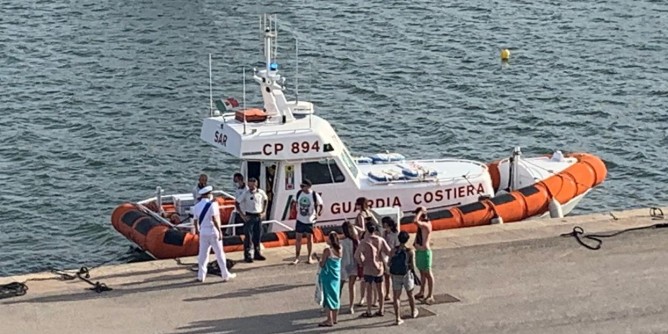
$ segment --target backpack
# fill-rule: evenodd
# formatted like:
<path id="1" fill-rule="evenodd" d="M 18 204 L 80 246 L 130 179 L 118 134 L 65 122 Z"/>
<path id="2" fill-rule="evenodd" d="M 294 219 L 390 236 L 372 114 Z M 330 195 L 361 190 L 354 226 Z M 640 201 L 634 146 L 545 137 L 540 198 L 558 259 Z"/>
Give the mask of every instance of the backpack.
<path id="1" fill-rule="evenodd" d="M 390 260 L 390 266 L 389 270 L 391 274 L 396 275 L 406 275 L 409 271 L 408 259 L 408 255 L 407 250 L 397 246 L 397 250 Z"/>

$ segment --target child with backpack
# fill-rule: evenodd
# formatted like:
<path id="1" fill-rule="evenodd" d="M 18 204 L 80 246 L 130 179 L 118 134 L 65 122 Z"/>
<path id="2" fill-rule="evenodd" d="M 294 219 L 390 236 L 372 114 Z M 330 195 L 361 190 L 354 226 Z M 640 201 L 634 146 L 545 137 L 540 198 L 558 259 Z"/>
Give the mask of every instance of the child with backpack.
<path id="1" fill-rule="evenodd" d="M 399 231 L 396 222 L 391 218 L 386 216 L 381 219 L 381 223 L 383 228 L 383 237 L 387 243 L 391 250 L 393 250 L 400 245 L 398 238 Z M 385 288 L 385 301 L 390 301 L 391 281 L 392 281 L 391 274 L 387 268 L 385 271 L 385 282 L 384 280 Z M 385 264 L 388 265 L 389 263 L 389 254 L 384 260 Z"/>
<path id="2" fill-rule="evenodd" d="M 406 231 L 401 231 L 398 236 L 400 245 L 395 248 L 389 263 L 389 270 L 392 277 L 392 283 L 395 317 L 395 324 L 398 325 L 404 324 L 400 314 L 400 299 L 403 287 L 406 291 L 411 309 L 412 318 L 417 318 L 418 311 L 415 305 L 415 300 L 413 294 L 413 290 L 415 286 L 415 279 L 414 275 L 415 267 L 415 254 L 413 250 L 405 246 L 409 239 L 409 235 Z"/>

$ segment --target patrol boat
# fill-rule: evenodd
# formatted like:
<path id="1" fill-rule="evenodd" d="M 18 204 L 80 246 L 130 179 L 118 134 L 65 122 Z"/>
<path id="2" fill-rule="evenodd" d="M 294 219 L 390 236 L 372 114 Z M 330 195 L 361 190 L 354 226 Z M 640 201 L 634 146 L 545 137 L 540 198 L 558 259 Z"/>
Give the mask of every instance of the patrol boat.
<path id="1" fill-rule="evenodd" d="M 325 201 L 324 209 L 318 218 L 315 241 L 324 241 L 327 230 L 355 217 L 354 204 L 357 197 L 365 197 L 378 215 L 388 215 L 399 221 L 402 230 L 414 231 L 413 212 L 419 205 L 427 208 L 435 230 L 513 222 L 541 216 L 562 217 L 570 212 L 591 189 L 605 180 L 607 170 L 601 159 L 586 153 L 563 154 L 559 151 L 536 157 L 524 157 L 518 147 L 507 157 L 490 163 L 454 158 L 432 159 L 412 159 L 397 153 L 384 152 L 365 156 L 356 156 L 351 153 L 328 121 L 316 114 L 313 103 L 296 99 L 289 101 L 284 92 L 285 79 L 279 72 L 275 57 L 277 29 L 275 16 L 263 16 L 260 21 L 264 42 L 264 67 L 253 71 L 253 79 L 259 85 L 264 105 L 253 109 L 230 102 L 233 108 L 225 112 L 211 106 L 210 114 L 203 120 L 201 139 L 241 161 L 240 171 L 246 178 L 255 176 L 269 196 L 268 215 L 263 224 L 268 227 L 262 241 L 265 248 L 293 244 L 296 210 L 290 206 L 302 180 L 309 179 Z M 198 236 L 191 231 L 190 209 L 195 203 L 192 192 L 167 195 L 157 186 L 156 196 L 142 201 L 123 203 L 112 214 L 112 224 L 122 234 L 156 258 L 171 258 L 198 254 Z M 231 214 L 234 209 L 234 196 L 218 189 L 214 194 L 220 206 L 221 216 L 231 235 L 224 239 L 225 251 L 242 250 L 242 239 L 234 230 L 240 226 L 232 224 Z"/>

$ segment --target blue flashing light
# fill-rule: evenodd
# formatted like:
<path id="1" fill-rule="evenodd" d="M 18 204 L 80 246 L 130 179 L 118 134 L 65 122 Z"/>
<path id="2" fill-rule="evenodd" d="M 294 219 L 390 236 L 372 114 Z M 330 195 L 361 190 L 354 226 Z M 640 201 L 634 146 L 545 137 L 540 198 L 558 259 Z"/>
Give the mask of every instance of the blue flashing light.
<path id="1" fill-rule="evenodd" d="M 270 66 L 270 70 L 275 71 L 278 69 L 278 64 L 276 63 L 271 63 Z"/>

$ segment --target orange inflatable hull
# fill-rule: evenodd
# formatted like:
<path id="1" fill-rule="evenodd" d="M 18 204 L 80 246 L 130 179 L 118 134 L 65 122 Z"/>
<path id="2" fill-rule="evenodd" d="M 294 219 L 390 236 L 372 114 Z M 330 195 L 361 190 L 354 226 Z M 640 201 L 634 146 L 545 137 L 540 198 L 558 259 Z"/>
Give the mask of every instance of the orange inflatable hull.
<path id="1" fill-rule="evenodd" d="M 556 174 L 544 180 L 523 188 L 485 200 L 439 211 L 430 211 L 429 215 L 431 219 L 434 230 L 440 230 L 485 225 L 490 224 L 491 220 L 497 216 L 503 219 L 504 223 L 517 222 L 547 212 L 550 200 L 554 198 L 560 203 L 564 204 L 603 182 L 607 174 L 607 170 L 602 160 L 595 156 L 583 153 L 568 155 L 578 160 L 575 164 Z M 500 175 L 497 161 L 488 165 L 495 191 L 499 191 Z M 411 233 L 416 232 L 416 225 L 411 223 L 415 217 L 411 215 L 403 217 L 401 229 Z"/>
<path id="2" fill-rule="evenodd" d="M 533 185 L 487 199 L 449 209 L 436 210 L 429 213 L 434 230 L 439 230 L 477 226 L 489 224 L 494 217 L 501 217 L 505 223 L 520 221 L 547 212 L 550 199 L 554 198 L 563 204 L 582 194 L 604 181 L 608 172 L 601 159 L 589 154 L 580 153 L 568 155 L 579 160 L 563 171 Z M 199 239 L 197 235 L 179 230 L 161 222 L 149 214 L 142 211 L 138 205 L 131 203 L 124 203 L 117 207 L 112 214 L 111 221 L 116 230 L 130 240 L 159 259 L 173 258 L 197 255 Z M 295 245 L 295 232 L 276 232 L 263 234 L 262 244 L 267 248 Z M 226 252 L 243 251 L 243 238 L 238 236 L 224 237 L 223 244 Z M 314 242 L 324 242 L 327 234 L 333 230 L 341 233 L 340 227 L 314 228 Z M 498 191 L 500 176 L 497 161 L 488 165 L 494 188 Z M 411 223 L 414 218 L 412 214 L 401 219 L 401 230 L 416 233 L 416 225 Z M 221 218 L 226 222 L 232 210 L 229 200 L 218 199 L 221 209 Z"/>

